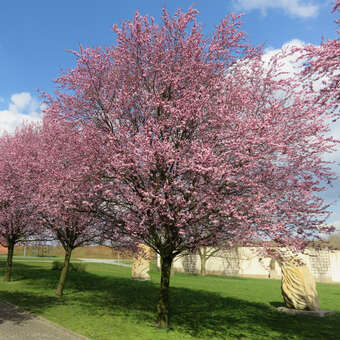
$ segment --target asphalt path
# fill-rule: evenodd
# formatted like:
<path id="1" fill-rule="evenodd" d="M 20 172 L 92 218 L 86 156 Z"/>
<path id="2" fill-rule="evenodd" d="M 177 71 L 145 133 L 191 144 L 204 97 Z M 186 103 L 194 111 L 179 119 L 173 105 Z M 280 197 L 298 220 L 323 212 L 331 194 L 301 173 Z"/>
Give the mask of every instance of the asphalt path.
<path id="1" fill-rule="evenodd" d="M 120 266 L 131 267 L 131 264 L 121 263 L 123 262 L 118 262 L 117 260 L 105 259 L 101 259 L 83 258 L 79 258 L 80 261 L 82 261 L 90 263 L 100 263 L 111 264 Z"/>
<path id="2" fill-rule="evenodd" d="M 90 340 L 87 338 L 77 334 L 51 322 L 47 320 L 27 312 L 20 308 L 5 302 L 0 302 L 0 340 Z"/>
<path id="3" fill-rule="evenodd" d="M 38 316 L 32 314 L 20 308 L 6 302 L 0 302 L 0 340 L 90 340 L 87 338 L 77 334 Z M 81 261 L 88 262 L 104 263 L 122 266 L 132 267 L 130 264 L 119 263 L 117 260 L 101 259 L 80 259 Z M 15 261 L 29 261 L 33 259 L 19 260 L 15 259 Z M 40 261 L 43 262 L 53 262 L 51 261 Z"/>

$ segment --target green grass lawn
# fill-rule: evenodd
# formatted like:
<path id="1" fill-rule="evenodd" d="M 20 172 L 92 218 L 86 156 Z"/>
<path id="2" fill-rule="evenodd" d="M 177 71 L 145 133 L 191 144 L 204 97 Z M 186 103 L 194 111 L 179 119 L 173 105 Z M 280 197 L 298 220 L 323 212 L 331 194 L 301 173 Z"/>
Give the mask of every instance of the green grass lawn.
<path id="1" fill-rule="evenodd" d="M 196 276 L 176 273 L 172 279 L 170 293 L 170 330 L 160 330 L 155 328 L 155 308 L 159 291 L 159 273 L 155 270 L 151 271 L 152 282 L 131 281 L 130 276 L 130 268 L 95 263 L 87 264 L 87 271 L 82 273 L 70 273 L 66 284 L 65 295 L 59 298 L 54 294 L 59 274 L 51 269 L 51 263 L 23 262 L 16 262 L 14 266 L 13 282 L 5 283 L 0 278 L 0 300 L 11 302 L 74 331 L 96 340 L 125 339 L 159 340 L 166 339 L 176 340 L 187 339 L 300 339 L 308 340 L 331 339 L 340 339 L 340 285 L 332 284 L 317 284 L 322 308 L 336 311 L 335 316 L 317 319 L 306 317 L 291 316 L 277 312 L 275 308 L 283 303 L 280 293 L 280 281 L 271 280 L 219 277 L 210 276 L 203 278 Z M 4 262 L 0 262 L 0 276 L 4 271 Z"/>

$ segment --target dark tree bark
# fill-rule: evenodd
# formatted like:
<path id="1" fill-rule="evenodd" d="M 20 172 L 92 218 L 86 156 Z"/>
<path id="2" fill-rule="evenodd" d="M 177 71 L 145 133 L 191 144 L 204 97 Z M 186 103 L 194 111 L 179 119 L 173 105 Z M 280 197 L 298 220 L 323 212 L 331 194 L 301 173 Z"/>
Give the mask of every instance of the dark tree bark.
<path id="1" fill-rule="evenodd" d="M 11 281 L 12 268 L 13 264 L 13 258 L 15 242 L 11 240 L 9 241 L 8 242 L 8 247 L 7 260 L 5 272 L 4 279 L 4 281 Z"/>
<path id="2" fill-rule="evenodd" d="M 56 295 L 61 296 L 63 295 L 63 293 L 65 282 L 67 275 L 72 252 L 72 248 L 68 248 L 64 250 L 66 251 L 65 252 L 64 265 L 61 271 L 59 280 L 56 292 Z"/>
<path id="3" fill-rule="evenodd" d="M 169 303 L 168 299 L 169 293 L 169 288 L 171 272 L 171 268 L 173 257 L 171 256 L 161 256 L 161 283 L 159 300 L 157 306 L 158 328 L 168 328 L 168 317 L 169 307 L 168 309 Z"/>

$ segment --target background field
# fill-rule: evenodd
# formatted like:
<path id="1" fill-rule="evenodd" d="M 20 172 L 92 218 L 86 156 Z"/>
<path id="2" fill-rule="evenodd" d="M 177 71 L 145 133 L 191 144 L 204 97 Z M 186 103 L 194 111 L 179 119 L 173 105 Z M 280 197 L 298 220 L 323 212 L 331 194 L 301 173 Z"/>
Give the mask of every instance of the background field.
<path id="1" fill-rule="evenodd" d="M 80 247 L 75 249 L 72 254 L 72 257 L 77 258 L 89 258 L 110 259 L 119 257 L 122 258 L 132 258 L 132 252 L 125 248 L 112 248 L 104 246 L 88 246 L 86 247 Z M 60 246 L 26 246 L 26 255 L 29 256 L 52 257 L 63 257 L 65 253 L 63 248 Z M 25 246 L 16 246 L 15 248 L 14 255 L 20 256 L 25 254 Z"/>

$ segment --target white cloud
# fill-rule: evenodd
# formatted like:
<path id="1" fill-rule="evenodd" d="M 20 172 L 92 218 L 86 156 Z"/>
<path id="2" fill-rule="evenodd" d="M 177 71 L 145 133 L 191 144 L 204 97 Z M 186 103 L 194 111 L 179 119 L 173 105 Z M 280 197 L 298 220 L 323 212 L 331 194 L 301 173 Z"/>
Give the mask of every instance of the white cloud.
<path id="1" fill-rule="evenodd" d="M 287 76 L 279 76 L 283 78 L 291 77 L 300 72 L 304 62 L 302 61 L 295 61 L 298 55 L 290 54 L 286 55 L 284 51 L 288 51 L 293 48 L 302 48 L 307 44 L 299 39 L 294 39 L 285 43 L 280 48 L 276 49 L 270 47 L 265 50 L 262 59 L 268 65 L 270 64 L 270 60 L 278 53 L 283 53 L 285 56 L 281 65 L 278 71 L 287 73 Z M 340 203 L 339 198 L 340 178 L 333 182 L 333 187 L 324 192 L 320 193 L 320 196 L 324 198 L 327 203 L 331 204 L 330 209 L 335 215 L 340 216 Z M 323 158 L 325 161 L 336 162 L 330 166 L 335 173 L 340 174 L 340 145 L 338 144 L 335 151 L 331 153 L 324 153 Z M 334 122 L 330 122 L 330 131 L 326 134 L 340 141 L 340 120 Z M 328 78 L 323 78 L 313 82 L 313 88 L 317 90 L 323 87 L 323 82 L 328 83 Z M 333 222 L 340 232 L 340 220 Z M 333 224 L 330 221 L 329 224 Z"/>
<path id="2" fill-rule="evenodd" d="M 30 93 L 26 92 L 16 93 L 11 96 L 11 102 L 9 103 L 8 108 L 4 110 L 0 110 L 0 135 L 6 131 L 10 133 L 14 131 L 16 127 L 24 121 L 32 122 L 36 121 L 37 122 L 41 120 L 40 105 L 36 99 L 32 97 Z"/>
<path id="3" fill-rule="evenodd" d="M 32 99 L 31 94 L 27 92 L 23 92 L 21 93 L 15 94 L 11 96 L 11 97 L 12 104 L 10 104 L 10 108 L 11 106 L 13 110 L 22 110 L 26 108 L 30 103 Z"/>
<path id="4" fill-rule="evenodd" d="M 282 72 L 287 73 L 287 77 L 291 77 L 301 72 L 301 71 L 304 66 L 305 60 L 296 61 L 299 56 L 298 52 L 293 54 L 288 52 L 295 48 L 299 49 L 307 45 L 305 42 L 298 39 L 294 39 L 287 42 L 282 45 L 281 48 L 275 49 L 271 47 L 265 49 L 262 58 L 263 61 L 269 65 L 271 60 L 276 54 L 283 53 L 284 57 L 283 62 L 280 67 L 279 71 Z M 323 77 L 313 81 L 313 86 L 314 90 L 318 91 L 329 83 L 329 79 L 327 77 Z M 340 140 L 340 119 L 336 123 L 332 124 L 332 131 L 331 135 Z M 282 78 L 286 78 L 283 75 Z"/>
<path id="5" fill-rule="evenodd" d="M 277 49 L 270 47 L 264 50 L 264 54 L 261 59 L 266 63 L 270 63 L 271 58 L 272 58 L 279 53 L 287 54 L 288 51 L 294 48 L 302 48 L 306 43 L 298 39 L 294 39 L 290 41 L 283 44 L 281 48 Z M 303 62 L 296 62 L 297 56 L 298 55 L 294 54 L 284 56 L 284 63 L 280 66 L 280 71 L 287 73 L 288 78 L 297 72 L 300 72 Z"/>
<path id="6" fill-rule="evenodd" d="M 281 78 L 291 77 L 300 72 L 304 62 L 303 60 L 297 61 L 296 60 L 298 56 L 297 54 L 289 54 L 284 57 L 284 61 L 280 67 L 280 71 L 286 73 L 286 76 L 282 75 Z M 281 52 L 288 51 L 294 48 L 302 48 L 307 44 L 299 39 L 294 39 L 290 41 L 283 44 L 281 48 L 277 49 L 270 47 L 265 50 L 262 58 L 265 63 L 269 64 L 272 57 Z M 340 140 L 340 120 L 330 123 L 330 130 L 327 135 L 335 138 L 336 139 Z M 328 161 L 334 161 L 340 165 L 340 145 L 337 145 L 337 151 L 330 153 L 326 153 L 323 158 Z M 319 90 L 329 82 L 327 78 L 323 76 L 323 78 L 313 81 L 313 87 L 315 90 Z M 335 166 L 337 172 L 340 170 Z"/>
<path id="7" fill-rule="evenodd" d="M 333 167 L 339 174 L 340 170 L 339 166 L 340 164 L 340 146 L 339 143 L 336 147 L 336 151 L 332 153 L 326 154 L 324 158 L 325 160 L 333 162 L 336 162 L 337 165 L 333 166 Z M 332 122 L 330 131 L 327 135 L 331 136 L 338 140 L 340 140 L 340 120 L 335 121 L 337 122 Z"/>
<path id="8" fill-rule="evenodd" d="M 234 0 L 234 7 L 238 10 L 243 10 L 248 11 L 257 9 L 261 11 L 265 16 L 268 9 L 280 9 L 293 16 L 301 17 L 305 18 L 317 16 L 319 10 L 319 6 L 310 2 L 307 2 L 303 0 Z"/>

